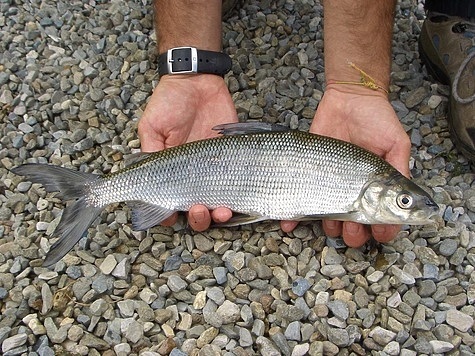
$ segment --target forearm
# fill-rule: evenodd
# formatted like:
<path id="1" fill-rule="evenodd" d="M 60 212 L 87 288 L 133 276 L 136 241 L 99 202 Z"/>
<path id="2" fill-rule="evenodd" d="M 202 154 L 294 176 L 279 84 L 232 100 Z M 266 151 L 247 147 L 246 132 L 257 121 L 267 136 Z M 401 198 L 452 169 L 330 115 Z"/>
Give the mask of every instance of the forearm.
<path id="1" fill-rule="evenodd" d="M 221 51 L 222 47 L 222 35 L 221 14 L 222 0 L 154 0 L 154 7 L 155 28 L 157 36 L 158 53 L 162 53 L 173 47 L 188 46 L 193 46 L 203 50 Z"/>
<path id="2" fill-rule="evenodd" d="M 361 73 L 349 66 L 348 62 L 354 63 L 357 67 L 364 71 L 374 79 L 377 85 L 387 89 L 389 85 L 391 62 L 392 33 L 394 17 L 395 0 L 324 0 L 324 39 L 325 73 L 327 83 L 333 83 L 337 81 L 346 81 L 359 82 Z"/>

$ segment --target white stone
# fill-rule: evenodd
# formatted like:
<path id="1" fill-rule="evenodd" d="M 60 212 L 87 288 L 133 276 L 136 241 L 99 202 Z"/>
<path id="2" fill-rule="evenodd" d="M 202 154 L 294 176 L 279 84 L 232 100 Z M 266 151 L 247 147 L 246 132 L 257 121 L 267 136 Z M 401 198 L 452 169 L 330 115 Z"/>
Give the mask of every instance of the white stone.
<path id="1" fill-rule="evenodd" d="M 402 301 L 399 292 L 394 292 L 387 300 L 387 306 L 393 308 L 395 308 L 399 306 Z"/>
<path id="2" fill-rule="evenodd" d="M 309 352 L 310 345 L 307 343 L 302 344 L 296 345 L 292 351 L 291 356 L 302 356 L 307 355 L 308 350 Z"/>
<path id="3" fill-rule="evenodd" d="M 436 340 L 432 340 L 428 342 L 431 346 L 434 354 L 442 354 L 450 351 L 453 350 L 454 347 L 455 346 L 450 343 L 445 341 Z"/>
<path id="4" fill-rule="evenodd" d="M 446 320 L 446 322 L 453 327 L 459 330 L 459 331 L 466 332 L 473 326 L 474 322 L 473 318 L 470 316 L 462 312 L 455 309 L 451 309 L 447 311 Z"/>
<path id="5" fill-rule="evenodd" d="M 428 106 L 432 109 L 434 109 L 438 107 L 442 100 L 442 97 L 437 95 L 432 95 L 428 100 Z"/>
<path id="6" fill-rule="evenodd" d="M 399 343 L 395 341 L 391 341 L 384 347 L 383 352 L 384 352 L 389 355 L 394 356 L 395 356 L 399 355 L 400 351 L 400 347 Z"/>
<path id="7" fill-rule="evenodd" d="M 369 275 L 368 275 L 366 279 L 371 283 L 375 283 L 379 281 L 384 275 L 385 274 L 381 271 L 374 271 L 374 272 Z"/>
<path id="8" fill-rule="evenodd" d="M 151 289 L 146 287 L 141 291 L 139 295 L 140 297 L 145 303 L 150 304 L 154 302 L 157 298 L 158 297 L 156 293 L 151 290 Z"/>
<path id="9" fill-rule="evenodd" d="M 100 269 L 103 274 L 107 275 L 111 274 L 111 273 L 117 265 L 117 262 L 113 254 L 109 254 L 103 261 L 100 266 Z"/>
<path id="10" fill-rule="evenodd" d="M 4 340 L 2 344 L 2 352 L 6 352 L 10 350 L 14 349 L 24 344 L 27 340 L 27 334 L 18 334 L 13 336 L 12 336 Z"/>
<path id="11" fill-rule="evenodd" d="M 131 352 L 131 346 L 127 343 L 121 343 L 114 346 L 114 350 L 117 356 L 126 356 L 130 354 Z"/>

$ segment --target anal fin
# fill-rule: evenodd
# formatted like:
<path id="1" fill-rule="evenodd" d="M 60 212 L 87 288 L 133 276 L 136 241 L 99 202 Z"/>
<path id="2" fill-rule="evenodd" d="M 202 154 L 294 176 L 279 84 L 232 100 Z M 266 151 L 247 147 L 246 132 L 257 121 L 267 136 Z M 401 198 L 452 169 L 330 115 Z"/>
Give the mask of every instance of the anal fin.
<path id="1" fill-rule="evenodd" d="M 354 212 L 348 212 L 346 213 L 328 213 L 324 214 L 308 215 L 297 217 L 290 220 L 299 221 L 304 221 L 321 220 L 325 219 L 326 220 L 349 221 L 358 221 L 358 219 L 360 215 L 358 213 Z"/>
<path id="2" fill-rule="evenodd" d="M 212 224 L 212 227 L 230 227 L 242 225 L 249 224 L 266 220 L 269 220 L 269 218 L 261 216 L 254 216 L 245 214 L 233 213 L 233 217 L 229 220 L 226 222 L 220 223 L 216 223 Z"/>
<path id="3" fill-rule="evenodd" d="M 132 211 L 131 215 L 132 225 L 133 230 L 139 231 L 148 229 L 154 226 L 158 225 L 164 220 L 173 214 L 175 211 L 152 204 L 141 201 L 130 201 L 126 203 L 131 207 Z"/>

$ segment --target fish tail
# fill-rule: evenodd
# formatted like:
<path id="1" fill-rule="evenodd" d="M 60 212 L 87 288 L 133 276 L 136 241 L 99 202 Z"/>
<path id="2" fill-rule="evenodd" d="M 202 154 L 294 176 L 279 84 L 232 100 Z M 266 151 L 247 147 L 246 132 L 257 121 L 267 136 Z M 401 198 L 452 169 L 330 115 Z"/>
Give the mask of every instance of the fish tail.
<path id="1" fill-rule="evenodd" d="M 88 185 L 99 178 L 98 175 L 70 170 L 62 167 L 39 164 L 26 164 L 12 169 L 13 173 L 24 176 L 32 182 L 42 184 L 48 192 L 58 191 L 65 200 L 76 200 L 64 209 L 60 222 L 54 233 L 60 238 L 53 244 L 44 261 L 43 266 L 47 267 L 56 263 L 72 249 L 77 242 L 81 239 L 88 228 L 99 215 L 103 209 L 103 206 L 95 206 L 87 202 L 87 191 Z"/>

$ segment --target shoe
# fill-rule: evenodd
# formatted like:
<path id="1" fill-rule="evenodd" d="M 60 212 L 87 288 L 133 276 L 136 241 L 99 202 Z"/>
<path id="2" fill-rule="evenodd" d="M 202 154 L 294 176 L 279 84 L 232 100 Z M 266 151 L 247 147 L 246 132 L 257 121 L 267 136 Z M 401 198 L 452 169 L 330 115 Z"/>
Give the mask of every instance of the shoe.
<path id="1" fill-rule="evenodd" d="M 475 23 L 462 18 L 436 13 L 429 13 L 423 24 L 419 40 L 419 50 L 421 58 L 425 63 L 428 71 L 434 78 L 451 87 L 450 105 L 448 115 L 448 121 L 452 139 L 459 150 L 471 161 L 475 163 Z"/>

